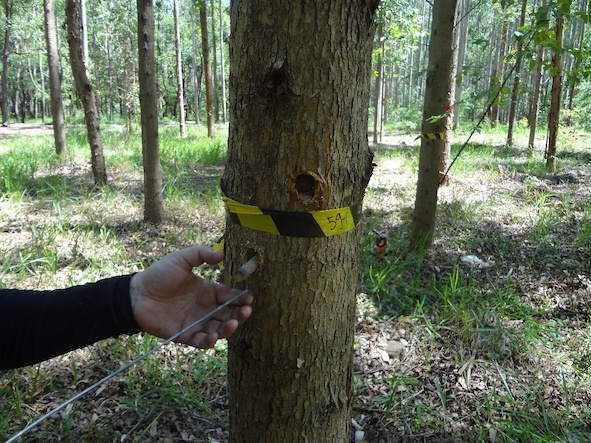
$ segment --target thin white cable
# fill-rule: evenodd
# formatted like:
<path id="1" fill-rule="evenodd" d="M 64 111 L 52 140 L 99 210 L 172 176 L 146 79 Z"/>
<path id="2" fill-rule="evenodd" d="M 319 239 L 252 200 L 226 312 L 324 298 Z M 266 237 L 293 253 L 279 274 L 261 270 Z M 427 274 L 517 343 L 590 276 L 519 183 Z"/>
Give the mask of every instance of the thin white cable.
<path id="1" fill-rule="evenodd" d="M 183 329 L 171 337 L 165 340 L 145 353 L 141 355 L 129 363 L 123 366 L 87 388 L 69 399 L 27 426 L 9 439 L 4 443 L 13 443 L 44 421 L 48 419 L 80 398 L 96 389 L 103 384 L 131 367 L 176 339 L 181 335 L 188 331 L 200 323 L 208 319 L 249 292 L 248 290 L 244 290 L 238 294 Z"/>

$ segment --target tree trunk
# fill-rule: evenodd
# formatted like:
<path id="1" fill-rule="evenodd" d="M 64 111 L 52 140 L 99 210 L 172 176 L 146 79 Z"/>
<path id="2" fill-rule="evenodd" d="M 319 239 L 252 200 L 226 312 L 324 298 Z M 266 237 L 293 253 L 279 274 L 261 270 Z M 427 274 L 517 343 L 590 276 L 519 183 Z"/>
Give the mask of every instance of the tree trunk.
<path id="1" fill-rule="evenodd" d="M 53 130 L 56 154 L 60 155 L 66 151 L 66 146 L 65 123 L 62 96 L 61 82 L 59 68 L 59 61 L 54 4 L 54 0 L 44 0 L 45 36 L 46 40 L 49 74 L 49 83 L 51 107 L 51 112 L 53 124 Z"/>
<path id="2" fill-rule="evenodd" d="M 374 94 L 374 107 L 373 142 L 376 143 L 380 142 L 382 138 L 381 130 L 383 89 L 383 76 L 384 72 L 383 65 L 383 52 L 384 46 L 382 40 L 382 24 L 378 24 L 377 29 L 378 53 L 376 64 L 376 71 Z"/>
<path id="3" fill-rule="evenodd" d="M 564 16 L 560 12 L 556 19 L 556 27 L 555 31 L 557 48 L 553 55 L 552 61 L 553 73 L 551 99 L 548 121 L 548 146 L 546 156 L 546 168 L 548 172 L 556 173 L 556 147 L 560 113 L 562 72 L 562 43 L 564 24 Z"/>
<path id="4" fill-rule="evenodd" d="M 523 53 L 523 42 L 520 37 L 517 44 L 517 48 L 514 75 L 515 75 L 513 85 L 510 104 L 510 109 L 508 123 L 507 146 L 513 146 L 513 141 L 514 124 L 517 108 L 517 99 L 519 91 L 520 76 Z M 527 0 L 522 0 L 519 28 L 521 29 L 525 24 L 527 4 Z"/>
<path id="5" fill-rule="evenodd" d="M 437 194 L 440 181 L 440 170 L 441 156 L 449 133 L 447 129 L 451 123 L 451 116 L 448 112 L 453 95 L 454 66 L 455 62 L 453 43 L 453 32 L 456 14 L 457 0 L 439 0 L 434 3 L 430 45 L 429 46 L 429 64 L 424 103 L 423 119 L 417 188 L 411 233 L 411 249 L 429 248 L 433 241 L 435 226 L 437 202 Z"/>
<path id="6" fill-rule="evenodd" d="M 208 137 L 213 138 L 215 134 L 215 125 L 213 104 L 214 96 L 212 71 L 209 48 L 208 37 L 207 18 L 205 0 L 199 7 L 203 59 L 205 77 L 206 101 L 207 124 L 208 130 Z"/>
<path id="7" fill-rule="evenodd" d="M 77 90 L 83 105 L 86 128 L 91 151 L 91 163 L 95 184 L 101 186 L 107 184 L 107 176 L 102 141 L 96 97 L 89 78 L 87 68 L 84 62 L 82 37 L 81 33 L 82 29 L 82 23 L 81 4 L 80 0 L 66 0 L 66 14 L 68 31 L 67 33 L 70 58 L 70 62 Z"/>
<path id="8" fill-rule="evenodd" d="M 177 88 L 177 99 L 179 110 L 179 125 L 181 138 L 186 138 L 185 110 L 184 89 L 183 82 L 182 59 L 182 46 L 180 34 L 180 30 L 179 9 L 178 0 L 174 0 L 174 4 L 173 6 L 174 12 L 175 34 L 176 64 Z"/>
<path id="9" fill-rule="evenodd" d="M 213 59 L 212 72 L 213 79 L 214 107 L 214 120 L 219 122 L 219 111 L 218 88 L 218 83 L 217 72 L 218 68 L 217 61 L 217 42 L 216 38 L 215 9 L 215 0 L 211 0 L 211 36 L 212 48 L 211 54 Z M 207 3 L 207 0 L 204 0 L 204 3 Z"/>
<path id="10" fill-rule="evenodd" d="M 464 65 L 467 47 L 469 22 L 470 0 L 461 0 L 458 14 L 459 18 L 459 22 L 458 39 L 457 60 L 456 67 L 457 65 L 456 83 L 454 103 L 453 125 L 453 129 L 457 129 L 460 121 L 460 111 L 462 90 L 463 88 Z"/>
<path id="11" fill-rule="evenodd" d="M 507 42 L 508 28 L 508 20 L 503 16 L 503 24 L 501 34 L 498 43 L 498 53 L 497 64 L 495 72 L 495 77 L 491 84 L 491 92 L 493 92 L 493 97 L 500 88 L 503 81 L 505 63 L 505 58 Z M 493 100 L 493 104 L 490 109 L 490 115 L 491 125 L 496 126 L 499 122 L 499 110 L 500 96 L 498 96 Z"/>
<path id="12" fill-rule="evenodd" d="M 323 2 L 271 0 L 231 1 L 230 66 L 230 124 L 228 161 L 222 182 L 222 191 L 229 197 L 241 203 L 258 207 L 298 213 L 306 219 L 311 211 L 352 208 L 346 217 L 343 209 L 324 219 L 326 233 L 285 232 L 275 235 L 242 226 L 229 217 L 226 226 L 226 268 L 229 276 L 254 251 L 262 258 L 261 269 L 248 282 L 249 289 L 256 294 L 256 309 L 251 318 L 229 342 L 230 442 L 349 442 L 352 387 L 352 358 L 360 228 L 340 232 L 355 225 L 353 214 L 359 214 L 372 167 L 367 138 L 368 110 L 374 9 L 378 3 L 331 0 Z M 299 215 L 289 214 L 291 223 Z M 295 221 L 296 232 L 302 224 Z"/>
<path id="13" fill-rule="evenodd" d="M 41 95 L 41 115 L 42 123 L 45 124 L 45 116 L 46 98 L 45 93 L 46 95 L 45 80 L 44 69 L 42 59 L 42 48 L 40 47 L 38 51 L 38 59 L 40 79 Z M 37 118 L 37 115 L 34 116 Z"/>
<path id="14" fill-rule="evenodd" d="M 535 147 L 535 136 L 537 128 L 538 118 L 538 112 L 540 100 L 542 80 L 542 72 L 544 53 L 544 47 L 541 43 L 537 49 L 536 63 L 533 76 L 533 89 L 530 97 L 528 119 L 529 128 L 528 149 L 528 156 L 532 157 Z M 543 0 L 542 3 L 542 7 L 545 11 L 547 1 Z"/>
<path id="15" fill-rule="evenodd" d="M 9 124 L 10 117 L 8 103 L 8 72 L 10 48 L 11 29 L 13 2 L 12 0 L 4 0 L 5 25 L 4 34 L 4 43 L 2 57 L 2 73 L 0 77 L 0 105 L 2 116 L 2 123 L 6 125 Z"/>
<path id="16" fill-rule="evenodd" d="M 573 103 L 574 97 L 576 90 L 577 81 L 572 81 L 568 93 L 568 103 L 567 108 L 569 111 L 566 124 L 570 127 L 572 124 L 572 117 Z M 578 36 L 577 49 L 581 55 L 583 54 L 584 48 L 585 32 L 585 28 L 586 20 L 580 20 L 579 23 L 580 28 Z M 580 75 L 578 72 L 580 68 L 581 62 L 581 57 L 574 57 L 573 63 L 574 65 L 572 71 L 576 73 L 577 79 L 578 79 Z M 588 5 L 588 0 L 582 0 L 579 9 L 581 11 L 587 11 Z"/>
<path id="17" fill-rule="evenodd" d="M 226 123 L 227 119 L 227 111 L 226 104 L 227 98 L 226 94 L 225 77 L 225 68 L 224 45 L 224 36 L 222 0 L 219 0 L 219 16 L 220 24 L 219 22 L 220 34 L 220 41 L 219 45 L 220 49 L 220 75 L 221 97 L 222 122 Z"/>
<path id="18" fill-rule="evenodd" d="M 190 7 L 191 28 L 192 46 L 192 75 L 194 95 L 195 121 L 196 125 L 201 123 L 200 112 L 201 76 L 197 74 L 197 52 L 196 31 L 195 18 L 196 12 L 195 3 L 193 0 Z"/>
<path id="19" fill-rule="evenodd" d="M 142 146 L 144 173 L 144 217 L 146 221 L 153 223 L 159 223 L 163 221 L 164 217 L 163 196 L 162 191 L 163 175 L 160 161 L 158 131 L 158 105 L 154 33 L 155 24 L 154 17 L 154 6 L 152 0 L 137 0 L 138 24 L 138 49 L 141 123 L 142 129 Z"/>

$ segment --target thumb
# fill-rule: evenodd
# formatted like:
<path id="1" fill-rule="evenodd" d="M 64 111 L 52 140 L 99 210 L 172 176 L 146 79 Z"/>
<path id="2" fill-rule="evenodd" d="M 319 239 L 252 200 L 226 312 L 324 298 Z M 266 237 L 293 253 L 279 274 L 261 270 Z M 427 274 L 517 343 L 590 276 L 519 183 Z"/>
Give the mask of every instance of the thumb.
<path id="1" fill-rule="evenodd" d="M 224 257 L 223 251 L 216 251 L 207 246 L 200 245 L 183 249 L 175 252 L 174 254 L 178 255 L 178 258 L 186 263 L 188 268 L 192 269 L 193 268 L 199 266 L 204 263 L 215 264 L 219 263 Z"/>

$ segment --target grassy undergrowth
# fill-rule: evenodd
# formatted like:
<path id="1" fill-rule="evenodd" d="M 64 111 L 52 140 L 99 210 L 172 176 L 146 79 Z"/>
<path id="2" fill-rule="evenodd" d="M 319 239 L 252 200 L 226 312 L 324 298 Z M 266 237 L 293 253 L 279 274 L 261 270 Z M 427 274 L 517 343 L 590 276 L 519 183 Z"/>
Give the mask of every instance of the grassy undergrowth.
<path id="1" fill-rule="evenodd" d="M 414 136 L 402 136 L 374 147 L 378 166 L 366 194 L 360 262 L 359 305 L 356 344 L 354 417 L 370 442 L 407 441 L 483 441 L 502 442 L 591 441 L 591 190 L 590 148 L 572 133 L 559 148 L 560 175 L 573 174 L 562 179 L 546 175 L 540 153 L 529 159 L 519 136 L 513 149 L 503 146 L 500 133 L 480 134 L 466 147 L 451 174 L 451 185 L 440 190 L 437 238 L 432 252 L 419 256 L 407 253 L 407 236 L 414 199 L 418 151 Z M 0 150 L 0 279 L 1 287 L 53 288 L 138 270 L 170 251 L 195 243 L 211 243 L 222 234 L 224 216 L 218 182 L 225 159 L 225 138 L 207 140 L 204 128 L 190 126 L 188 138 L 180 141 L 177 126 L 161 127 L 160 138 L 168 220 L 157 229 L 144 223 L 140 133 L 128 135 L 119 127 L 105 128 L 103 135 L 110 186 L 99 190 L 93 186 L 84 131 L 77 128 L 68 132 L 69 151 L 62 159 L 53 153 L 51 136 L 4 138 Z M 223 344 L 211 351 L 201 352 L 174 345 L 163 350 L 32 432 L 25 441 L 224 441 L 227 429 L 227 397 L 225 381 L 225 349 Z M 23 428 L 27 423 L 155 345 L 152 337 L 142 335 L 122 340 L 109 340 L 32 367 L 0 373 L 0 441 Z M 388 249 L 382 256 L 373 252 L 374 229 L 388 237 Z M 389 357 L 383 346 L 392 341 L 402 343 L 402 353 Z M 460 140 L 468 134 L 459 131 L 455 136 Z"/>

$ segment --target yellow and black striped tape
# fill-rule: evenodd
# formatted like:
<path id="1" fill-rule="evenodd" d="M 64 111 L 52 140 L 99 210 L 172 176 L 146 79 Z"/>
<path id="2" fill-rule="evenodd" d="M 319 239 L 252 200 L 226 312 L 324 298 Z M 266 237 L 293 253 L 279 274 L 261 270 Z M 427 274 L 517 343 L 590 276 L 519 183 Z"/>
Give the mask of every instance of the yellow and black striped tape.
<path id="1" fill-rule="evenodd" d="M 444 132 L 432 133 L 423 133 L 416 137 L 415 140 L 425 138 L 433 140 L 440 140 L 444 139 L 445 135 L 445 131 Z M 452 128 L 446 125 L 445 130 L 450 130 Z"/>
<path id="2" fill-rule="evenodd" d="M 359 223 L 361 219 L 361 206 L 308 212 L 295 212 L 264 209 L 254 206 L 242 204 L 228 197 L 224 196 L 230 219 L 244 227 L 277 235 L 295 237 L 328 237 L 344 233 L 353 230 Z"/>
<path id="3" fill-rule="evenodd" d="M 446 132 L 441 132 L 439 133 L 431 133 L 421 134 L 415 139 L 426 138 L 433 140 L 439 140 L 444 139 L 445 133 Z"/>

